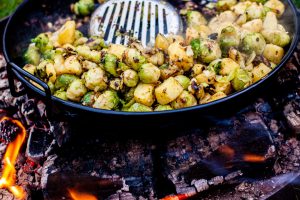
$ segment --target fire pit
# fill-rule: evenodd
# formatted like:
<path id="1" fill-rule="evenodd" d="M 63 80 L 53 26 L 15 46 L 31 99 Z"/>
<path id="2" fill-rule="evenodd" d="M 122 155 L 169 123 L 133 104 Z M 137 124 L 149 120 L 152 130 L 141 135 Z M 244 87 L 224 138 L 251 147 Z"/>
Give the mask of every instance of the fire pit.
<path id="1" fill-rule="evenodd" d="M 24 96 L 15 98 L 10 94 L 3 56 L 0 56 L 0 157 L 2 161 L 0 173 L 0 199 L 61 199 L 86 200 L 109 199 L 113 200 L 150 199 L 176 200 L 191 199 L 298 199 L 300 195 L 299 189 L 300 161 L 300 141 L 298 135 L 300 131 L 300 44 L 297 50 L 292 58 L 279 74 L 277 80 L 272 84 L 272 89 L 252 103 L 230 117 L 210 119 L 206 126 L 199 126 L 198 119 L 189 120 L 187 126 L 173 128 L 169 127 L 158 130 L 154 133 L 150 130 L 143 130 L 129 135 L 114 133 L 121 130 L 96 129 L 84 121 L 79 124 L 67 118 L 55 119 L 49 119 L 43 102 L 29 93 Z M 15 80 L 16 90 L 22 90 L 22 84 Z"/>

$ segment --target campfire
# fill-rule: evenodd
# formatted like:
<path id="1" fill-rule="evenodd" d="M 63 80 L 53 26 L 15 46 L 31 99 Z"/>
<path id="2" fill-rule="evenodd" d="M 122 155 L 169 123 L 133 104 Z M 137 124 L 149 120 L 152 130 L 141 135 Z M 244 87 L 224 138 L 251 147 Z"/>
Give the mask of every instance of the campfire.
<path id="1" fill-rule="evenodd" d="M 25 191 L 20 187 L 15 185 L 16 179 L 16 173 L 15 164 L 21 147 L 25 139 L 26 135 L 26 131 L 23 125 L 18 120 L 14 120 L 10 118 L 6 117 L 3 117 L 0 122 L 0 124 L 9 124 L 9 126 L 4 128 L 10 128 L 15 130 L 15 134 L 16 134 L 15 138 L 9 143 L 7 147 L 6 152 L 4 155 L 3 160 L 4 165 L 2 170 L 3 170 L 1 179 L 0 180 L 0 188 L 4 188 L 9 190 L 10 192 L 14 194 L 15 197 L 19 199 L 23 199 L 25 196 Z M 3 130 L 4 126 L 3 128 L 2 126 L 2 132 Z"/>
<path id="2" fill-rule="evenodd" d="M 52 200 L 64 198 L 72 200 L 119 199 L 134 199 L 138 198 L 170 200 L 228 198 L 265 198 L 274 196 L 280 198 L 281 193 L 293 200 L 298 194 L 296 190 L 285 192 L 299 175 L 300 163 L 300 142 L 294 137 L 299 131 L 299 126 L 297 122 L 299 118 L 299 93 L 290 92 L 275 93 L 273 99 L 267 98 L 258 100 L 232 118 L 219 120 L 208 127 L 191 127 L 187 129 L 167 130 L 172 132 L 171 136 L 162 134 L 157 138 L 118 138 L 108 130 L 102 131 L 101 137 L 95 133 L 94 128 L 86 126 L 83 128 L 65 119 L 58 121 L 49 121 L 45 111 L 45 106 L 42 101 L 27 96 L 19 98 L 13 98 L 10 94 L 6 82 L 1 82 L 0 87 L 1 120 L 1 140 L 0 151 L 3 164 L 1 168 L 0 191 L 3 199 L 47 199 Z M 299 69 L 292 63 L 298 63 L 296 56 L 285 68 L 279 77 L 278 87 L 284 88 L 291 84 L 299 90 Z M 6 74 L 5 70 L 1 67 L 0 75 L 5 81 Z M 282 109 L 282 117 L 278 113 L 278 109 Z M 27 143 L 26 148 L 21 148 L 23 143 Z"/>
<path id="3" fill-rule="evenodd" d="M 78 123 L 74 122 L 66 117 L 51 119 L 47 116 L 46 107 L 42 100 L 29 93 L 24 96 L 17 98 L 12 97 L 9 90 L 4 58 L 0 55 L 0 157 L 2 161 L 0 172 L 0 199 L 35 199 L 56 200 L 60 199 L 73 200 L 96 200 L 100 199 L 117 200 L 154 199 L 168 200 L 207 199 L 299 199 L 300 159 L 300 142 L 299 138 L 300 128 L 300 45 L 293 57 L 279 74 L 272 88 L 276 88 L 271 94 L 263 95 L 257 100 L 229 118 L 214 118 L 204 126 L 199 126 L 199 121 L 195 120 L 188 121 L 188 127 L 180 128 L 169 127 L 158 130 L 155 138 L 152 130 L 144 130 L 142 134 L 145 138 L 133 136 L 128 137 L 117 133 L 113 130 L 108 130 L 92 126 L 83 120 Z M 21 83 L 16 81 L 17 91 L 23 87 Z"/>

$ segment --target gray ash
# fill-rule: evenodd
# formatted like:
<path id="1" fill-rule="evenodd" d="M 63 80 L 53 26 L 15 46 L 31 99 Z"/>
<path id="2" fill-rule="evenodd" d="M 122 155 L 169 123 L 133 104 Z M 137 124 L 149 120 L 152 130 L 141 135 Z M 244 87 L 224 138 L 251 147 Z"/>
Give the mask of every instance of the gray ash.
<path id="1" fill-rule="evenodd" d="M 0 139 L 4 141 L 7 144 L 13 141 L 16 137 L 20 131 L 20 127 L 17 126 L 12 120 L 8 119 L 4 119 L 0 121 Z"/>

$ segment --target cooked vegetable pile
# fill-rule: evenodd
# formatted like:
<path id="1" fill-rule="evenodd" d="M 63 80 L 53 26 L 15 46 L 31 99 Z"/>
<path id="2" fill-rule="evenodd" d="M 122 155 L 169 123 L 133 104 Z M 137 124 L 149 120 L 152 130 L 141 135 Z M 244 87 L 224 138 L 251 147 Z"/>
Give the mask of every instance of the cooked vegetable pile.
<path id="1" fill-rule="evenodd" d="M 53 33 L 42 33 L 32 40 L 24 57 L 27 63 L 24 69 L 47 83 L 55 96 L 67 101 L 79 102 L 87 106 L 102 109 L 136 112 L 159 111 L 178 109 L 206 103 L 225 97 L 232 93 L 243 89 L 265 77 L 276 65 L 280 63 L 284 54 L 284 47 L 290 43 L 290 37 L 283 25 L 279 24 L 278 20 L 284 12 L 285 8 L 283 3 L 278 0 L 257 0 L 236 2 L 236 0 L 220 0 L 215 5 L 220 14 L 208 21 L 200 12 L 191 10 L 186 13 L 187 25 L 185 38 L 178 35 L 165 36 L 158 33 L 154 47 L 143 47 L 137 40 L 133 41 L 127 46 L 114 44 L 106 45 L 103 39 L 99 36 L 85 37 L 76 28 L 75 21 L 67 21 L 60 30 Z"/>

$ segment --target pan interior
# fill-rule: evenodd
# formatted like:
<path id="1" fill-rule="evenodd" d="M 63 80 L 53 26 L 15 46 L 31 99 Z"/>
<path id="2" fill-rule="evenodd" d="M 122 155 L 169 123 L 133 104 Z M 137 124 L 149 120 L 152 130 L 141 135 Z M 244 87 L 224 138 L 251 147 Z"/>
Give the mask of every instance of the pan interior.
<path id="1" fill-rule="evenodd" d="M 13 17 L 8 26 L 6 34 L 6 46 L 3 48 L 6 48 L 8 54 L 9 60 L 15 63 L 20 66 L 23 66 L 24 63 L 22 57 L 24 52 L 27 48 L 30 42 L 30 40 L 40 33 L 42 32 L 49 31 L 48 23 L 52 23 L 54 25 L 58 23 L 63 18 L 71 17 L 73 15 L 70 11 L 70 4 L 76 2 L 76 0 L 72 0 L 56 1 L 53 4 L 53 0 L 42 0 L 38 1 L 30 0 L 23 5 Z M 288 32 L 293 36 L 295 32 L 296 22 L 291 6 L 289 6 L 287 1 L 283 1 L 286 5 L 286 10 L 280 21 L 280 23 L 284 25 Z M 81 31 L 87 34 L 88 27 L 86 26 L 81 27 Z M 286 52 L 288 51 L 290 47 L 286 47 Z"/>

